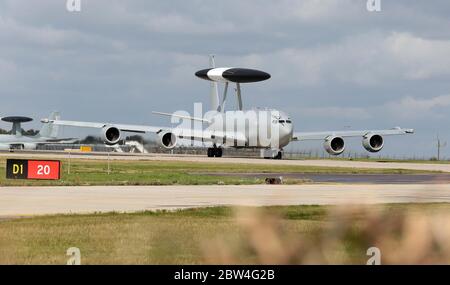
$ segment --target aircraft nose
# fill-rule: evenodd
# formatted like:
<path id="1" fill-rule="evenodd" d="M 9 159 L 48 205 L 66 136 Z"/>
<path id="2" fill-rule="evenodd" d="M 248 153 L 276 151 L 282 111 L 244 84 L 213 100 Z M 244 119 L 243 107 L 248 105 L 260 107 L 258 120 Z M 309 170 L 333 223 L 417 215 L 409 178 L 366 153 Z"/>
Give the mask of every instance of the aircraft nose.
<path id="1" fill-rule="evenodd" d="M 292 124 L 285 123 L 280 129 L 280 142 L 282 146 L 287 145 L 290 141 L 292 136 L 293 130 Z"/>

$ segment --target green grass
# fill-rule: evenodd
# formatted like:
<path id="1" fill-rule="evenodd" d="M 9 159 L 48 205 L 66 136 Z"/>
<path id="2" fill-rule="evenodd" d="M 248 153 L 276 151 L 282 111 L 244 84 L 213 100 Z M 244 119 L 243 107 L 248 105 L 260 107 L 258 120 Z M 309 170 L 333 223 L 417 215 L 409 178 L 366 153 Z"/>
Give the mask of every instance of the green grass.
<path id="1" fill-rule="evenodd" d="M 70 247 L 80 247 L 83 264 L 182 264 L 227 263 L 264 263 L 264 253 L 273 246 L 288 255 L 297 250 L 293 256 L 286 260 L 290 263 L 304 262 L 302 254 L 321 243 L 340 234 L 327 232 L 333 226 L 343 230 L 347 227 L 351 227 L 342 242 L 343 246 L 332 252 L 332 256 L 348 256 L 345 262 L 363 264 L 367 258 L 365 250 L 371 246 L 364 234 L 358 231 L 358 225 L 375 217 L 366 212 L 345 214 L 337 223 L 336 207 L 328 206 L 288 206 L 284 207 L 240 208 L 219 207 L 183 210 L 172 212 L 163 211 L 122 214 L 115 213 L 80 215 L 62 215 L 6 220 L 0 221 L 0 264 L 63 264 L 68 260 L 64 252 Z M 373 206 L 368 208 L 371 213 L 383 213 L 387 217 L 399 217 L 406 211 L 422 214 L 431 213 L 450 213 L 450 204 L 393 204 Z M 372 235 L 376 235 L 375 228 L 370 228 Z M 274 262 L 278 261 L 274 255 Z"/>
<path id="2" fill-rule="evenodd" d="M 161 161 L 135 161 L 111 160 L 110 167 L 111 173 L 107 173 L 108 167 L 107 160 L 71 159 L 70 174 L 68 174 L 68 159 L 62 159 L 62 176 L 60 181 L 53 181 L 9 180 L 5 179 L 5 159 L 0 157 L 0 186 L 36 186 L 65 185 L 69 186 L 94 185 L 199 185 L 226 184 L 257 184 L 264 183 L 264 179 L 258 179 L 249 177 L 229 176 L 221 176 L 220 173 L 303 173 L 307 174 L 316 173 L 361 174 L 402 174 L 431 173 L 424 171 L 393 169 L 364 169 L 329 167 L 299 166 L 252 164 L 210 163 L 196 162 Z M 295 184 L 308 182 L 301 180 L 294 180 L 286 182 Z M 209 175 L 201 175 L 205 172 Z"/>

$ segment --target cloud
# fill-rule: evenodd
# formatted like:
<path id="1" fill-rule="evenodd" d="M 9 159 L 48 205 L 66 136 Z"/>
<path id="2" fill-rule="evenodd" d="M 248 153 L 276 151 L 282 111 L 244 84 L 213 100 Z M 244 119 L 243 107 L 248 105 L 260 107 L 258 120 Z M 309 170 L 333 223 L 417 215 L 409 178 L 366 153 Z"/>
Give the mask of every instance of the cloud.
<path id="1" fill-rule="evenodd" d="M 332 106 L 328 107 L 322 107 L 302 108 L 296 111 L 306 117 L 317 119 L 317 118 L 326 119 L 342 119 L 346 120 L 350 119 L 359 120 L 365 120 L 370 119 L 372 116 L 369 109 L 368 111 L 366 108 L 352 107 L 340 107 Z"/>
<path id="2" fill-rule="evenodd" d="M 3 80 L 7 78 L 14 78 L 14 75 L 17 71 L 17 67 L 15 63 L 7 60 L 5 59 L 0 58 L 0 80 Z"/>
<path id="3" fill-rule="evenodd" d="M 421 38 L 408 33 L 392 32 L 388 34 L 374 32 L 366 34 L 355 35 L 334 43 L 307 48 L 283 48 L 272 53 L 256 55 L 251 56 L 255 58 L 259 58 L 262 65 L 274 72 L 277 78 L 284 79 L 283 83 L 292 85 L 309 86 L 319 85 L 327 81 L 333 81 L 356 84 L 363 86 L 372 86 L 400 80 L 405 81 L 430 79 L 435 77 L 440 78 L 450 76 L 450 40 L 438 40 Z"/>
<path id="4" fill-rule="evenodd" d="M 402 69 L 404 78 L 409 79 L 426 79 L 435 76 L 450 76 L 450 40 L 436 40 L 417 37 L 407 33 L 394 33 L 384 41 L 385 51 L 389 58 L 393 59 Z"/>
<path id="5" fill-rule="evenodd" d="M 443 95 L 430 98 L 415 98 L 410 96 L 404 97 L 397 101 L 389 102 L 385 104 L 386 110 L 393 116 L 404 119 L 413 119 L 428 120 L 432 118 L 435 119 L 448 118 L 450 107 L 450 95 Z"/>

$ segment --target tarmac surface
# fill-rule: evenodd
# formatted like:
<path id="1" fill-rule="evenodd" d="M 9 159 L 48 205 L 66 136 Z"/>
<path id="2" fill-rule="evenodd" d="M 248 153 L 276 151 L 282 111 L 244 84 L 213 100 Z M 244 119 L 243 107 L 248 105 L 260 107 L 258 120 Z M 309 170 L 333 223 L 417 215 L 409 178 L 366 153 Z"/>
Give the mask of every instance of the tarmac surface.
<path id="1" fill-rule="evenodd" d="M 198 155 L 181 155 L 159 154 L 129 154 L 110 153 L 109 159 L 114 160 L 131 160 L 164 161 L 204 162 L 256 164 L 275 165 L 310 166 L 329 167 L 363 168 L 374 169 L 401 169 L 425 171 L 450 172 L 450 163 L 421 163 L 399 162 L 385 162 L 334 160 L 321 159 L 319 160 L 279 160 L 255 158 L 242 158 L 232 157 L 210 158 Z M 18 152 L 10 153 L 6 152 L 0 153 L 0 157 L 32 158 L 65 159 L 69 158 L 68 152 L 42 152 Z M 69 156 L 72 158 L 93 159 L 102 160 L 109 158 L 107 153 L 87 153 L 73 152 Z"/>
<path id="2" fill-rule="evenodd" d="M 0 218 L 36 215 L 105 212 L 131 212 L 147 210 L 168 209 L 166 210 L 221 205 L 234 206 L 242 205 L 251 206 L 287 205 L 330 205 L 353 204 L 402 203 L 413 203 L 450 202 L 450 184 L 417 184 L 413 185 L 393 184 L 336 185 L 324 184 L 308 184 L 304 185 L 262 185 L 192 186 L 96 186 L 58 187 L 0 187 Z"/>
<path id="3" fill-rule="evenodd" d="M 318 183 L 340 183 L 353 184 L 357 183 L 362 184 L 446 184 L 444 183 L 450 184 L 450 174 L 445 173 L 429 174 L 331 174 L 327 173 L 313 174 L 291 173 L 220 173 L 222 172 L 208 173 L 195 172 L 192 174 L 197 174 L 215 176 L 228 176 L 235 177 L 258 178 L 263 179 L 268 177 L 273 178 L 281 177 L 284 179 L 292 179 L 305 180 L 305 182 Z"/>

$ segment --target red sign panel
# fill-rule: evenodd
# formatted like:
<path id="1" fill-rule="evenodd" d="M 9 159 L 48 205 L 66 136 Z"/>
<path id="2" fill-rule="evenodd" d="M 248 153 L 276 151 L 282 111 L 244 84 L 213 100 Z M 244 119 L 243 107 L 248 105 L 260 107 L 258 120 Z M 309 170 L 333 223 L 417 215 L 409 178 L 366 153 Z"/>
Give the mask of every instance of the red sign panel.
<path id="1" fill-rule="evenodd" d="M 31 179 L 57 180 L 60 179 L 60 161 L 45 161 L 33 160 L 29 160 L 28 162 L 28 166 L 27 179 Z"/>

